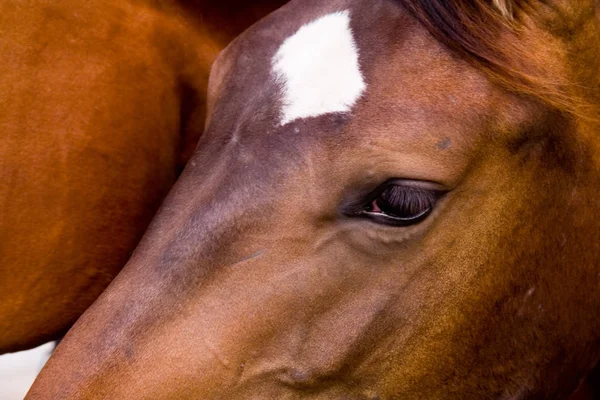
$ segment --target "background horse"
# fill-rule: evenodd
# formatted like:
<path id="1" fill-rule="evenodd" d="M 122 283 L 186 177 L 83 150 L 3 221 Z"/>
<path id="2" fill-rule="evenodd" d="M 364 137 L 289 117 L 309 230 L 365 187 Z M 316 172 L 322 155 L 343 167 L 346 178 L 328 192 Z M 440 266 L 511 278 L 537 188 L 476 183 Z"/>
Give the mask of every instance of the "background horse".
<path id="1" fill-rule="evenodd" d="M 55 338 L 64 332 L 95 299 L 125 264 L 159 205 L 189 157 L 203 128 L 208 77 L 211 64 L 218 53 L 231 39 L 257 19 L 282 4 L 283 0 L 241 1 L 124 1 L 120 0 L 64 1 L 27 0 L 0 2 L 0 175 L 0 353 L 25 349 Z"/>
<path id="2" fill-rule="evenodd" d="M 391 0 L 294 0 L 236 39 L 215 62 L 209 85 L 209 122 L 197 150 L 124 270 L 70 331 L 33 386 L 28 399 L 156 398 L 289 399 L 485 399 L 568 398 L 600 359 L 600 208 L 599 71 L 600 27 L 592 0 L 503 1 Z"/>

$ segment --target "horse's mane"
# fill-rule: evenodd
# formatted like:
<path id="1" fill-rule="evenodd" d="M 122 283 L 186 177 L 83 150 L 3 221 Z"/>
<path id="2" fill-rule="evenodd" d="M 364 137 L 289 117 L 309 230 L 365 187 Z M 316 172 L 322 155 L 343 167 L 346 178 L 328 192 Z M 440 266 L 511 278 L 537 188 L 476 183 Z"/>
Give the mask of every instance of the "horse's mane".
<path id="1" fill-rule="evenodd" d="M 401 4 L 423 24 L 435 38 L 463 57 L 485 71 L 505 87 L 515 92 L 532 96 L 562 111 L 579 114 L 584 106 L 582 102 L 569 93 L 567 82 L 562 82 L 555 77 L 547 76 L 543 66 L 536 65 L 532 51 L 519 37 L 522 27 L 516 15 L 527 0 L 396 0 Z"/>

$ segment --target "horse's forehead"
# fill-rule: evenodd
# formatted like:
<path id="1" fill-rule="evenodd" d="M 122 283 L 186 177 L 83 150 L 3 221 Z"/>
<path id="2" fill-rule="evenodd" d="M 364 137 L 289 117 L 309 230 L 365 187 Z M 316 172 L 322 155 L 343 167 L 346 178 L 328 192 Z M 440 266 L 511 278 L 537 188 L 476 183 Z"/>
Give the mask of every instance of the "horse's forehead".
<path id="1" fill-rule="evenodd" d="M 292 2 L 244 34 L 226 53 L 224 64 L 228 69 L 216 113 L 210 118 L 216 123 L 212 131 L 262 143 L 275 133 L 279 144 L 311 138 L 320 141 L 330 133 L 337 137 L 343 131 L 343 137 L 364 135 L 365 129 L 357 129 L 358 118 L 370 121 L 382 114 L 397 116 L 400 122 L 412 115 L 422 115 L 418 108 L 427 109 L 428 113 L 435 112 L 443 120 L 445 113 L 460 111 L 461 103 L 467 111 L 477 107 L 468 100 L 448 104 L 440 93 L 449 92 L 449 96 L 462 97 L 463 91 L 450 86 L 468 86 L 470 93 L 481 90 L 468 84 L 482 79 L 459 79 L 447 71 L 455 71 L 466 76 L 476 72 L 457 69 L 450 53 L 396 3 L 374 0 L 369 2 L 355 1 L 334 1 Z M 421 130 L 428 130 L 431 117 L 420 120 Z"/>
<path id="2" fill-rule="evenodd" d="M 225 53 L 227 61 L 222 64 L 231 66 L 225 80 L 229 81 L 220 97 L 220 107 L 229 109 L 226 115 L 237 120 L 236 127 L 248 119 L 256 128 L 257 117 L 274 129 L 284 127 L 296 121 L 311 119 L 330 114 L 350 114 L 360 98 L 364 96 L 368 86 L 363 69 L 369 63 L 359 39 L 361 34 L 357 28 L 357 22 L 365 25 L 364 16 L 360 16 L 360 8 L 365 5 L 358 1 L 312 2 L 312 9 L 300 8 L 293 2 L 248 32 Z"/>

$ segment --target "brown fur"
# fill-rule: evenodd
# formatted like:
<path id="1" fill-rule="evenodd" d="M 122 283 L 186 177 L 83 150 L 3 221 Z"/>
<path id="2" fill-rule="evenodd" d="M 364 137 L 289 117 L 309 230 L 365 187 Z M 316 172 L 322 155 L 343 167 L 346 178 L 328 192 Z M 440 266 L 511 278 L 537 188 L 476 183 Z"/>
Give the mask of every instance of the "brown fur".
<path id="1" fill-rule="evenodd" d="M 202 129 L 205 110 L 205 93 L 210 67 L 218 52 L 238 33 L 284 1 L 236 2 L 195 2 L 98 0 L 55 2 L 42 0 L 8 1 L 0 1 L 0 168 L 0 353 L 28 348 L 58 338 L 96 298 L 125 264 L 159 205 L 192 152 Z"/>
<path id="2" fill-rule="evenodd" d="M 581 9 L 557 8 L 536 0 L 478 0 L 474 1 L 466 0 L 453 1 L 435 0 L 398 0 L 420 20 L 436 38 L 489 74 L 492 78 L 507 88 L 516 92 L 533 96 L 559 109 L 582 117 L 595 119 L 595 96 L 591 100 L 589 91 L 582 91 L 574 77 L 565 75 L 565 71 L 553 68 L 555 59 L 567 56 L 578 57 L 582 55 L 566 54 L 569 50 L 563 42 L 555 46 L 541 48 L 541 43 L 529 40 L 522 34 L 529 24 L 552 28 L 539 33 L 548 40 L 559 42 L 565 38 L 565 30 L 573 31 L 590 20 L 595 12 L 594 6 Z M 597 75 L 588 78 L 597 81 Z"/>
<path id="3" fill-rule="evenodd" d="M 208 126 L 194 155 L 124 271 L 70 331 L 33 386 L 28 399 L 156 398 L 161 399 L 568 399 L 600 359 L 600 219 L 600 161 L 598 76 L 600 24 L 593 13 L 593 1 L 554 0 L 514 3 L 514 25 L 486 1 L 293 0 L 241 36 L 219 56 L 210 77 Z M 349 114 L 328 114 L 279 126 L 281 84 L 271 76 L 271 59 L 283 41 L 308 22 L 341 9 L 349 10 L 367 90 Z M 429 217 L 412 226 L 390 228 L 349 212 L 389 179 L 404 179 L 447 192 Z M 463 11 L 447 18 L 429 18 L 426 5 L 445 12 Z M 573 100 L 584 97 L 590 108 L 573 110 Z"/>

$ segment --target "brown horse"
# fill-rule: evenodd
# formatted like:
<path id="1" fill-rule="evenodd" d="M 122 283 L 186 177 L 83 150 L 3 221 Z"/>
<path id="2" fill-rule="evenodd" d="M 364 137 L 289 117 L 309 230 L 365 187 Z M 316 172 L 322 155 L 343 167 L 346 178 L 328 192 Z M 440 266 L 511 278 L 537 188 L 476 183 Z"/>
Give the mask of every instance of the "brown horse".
<path id="1" fill-rule="evenodd" d="M 600 25 L 593 0 L 294 0 L 242 35 L 222 53 L 213 68 L 209 87 L 209 123 L 194 155 L 124 270 L 70 331 L 33 386 L 30 399 L 566 399 L 600 360 L 600 137 Z"/>
<path id="2" fill-rule="evenodd" d="M 221 49 L 242 30 L 285 1 L 273 0 L 248 2 L 235 0 L 186 2 L 150 0 L 61 1 L 29 0 L 16 2 L 8 0 L 0 3 L 0 176 L 0 353 L 28 348 L 54 338 L 63 333 L 96 298 L 125 264 L 159 205 L 192 152 L 203 127 L 207 82 L 211 64 Z"/>

